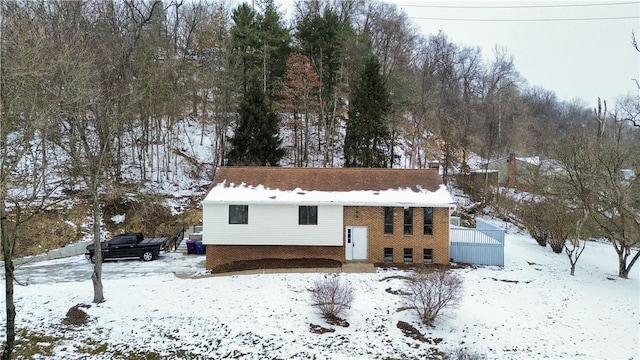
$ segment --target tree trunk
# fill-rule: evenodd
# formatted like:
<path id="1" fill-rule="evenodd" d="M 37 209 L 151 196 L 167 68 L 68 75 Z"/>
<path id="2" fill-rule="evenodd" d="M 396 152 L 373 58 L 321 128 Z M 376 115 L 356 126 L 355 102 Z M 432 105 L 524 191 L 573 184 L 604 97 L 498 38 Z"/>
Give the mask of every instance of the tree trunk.
<path id="1" fill-rule="evenodd" d="M 2 244 L 2 250 L 4 262 L 5 276 L 5 298 L 6 320 L 6 341 L 1 358 L 3 360 L 8 360 L 12 358 L 12 354 L 15 346 L 15 319 L 16 313 L 14 299 L 14 275 L 13 252 L 13 247 L 11 243 L 7 232 L 4 196 L 0 203 L 0 233 Z M 4 195 L 4 187 L 2 192 Z"/>
<path id="2" fill-rule="evenodd" d="M 305 125 L 304 132 L 304 142 L 300 144 L 303 148 L 303 161 L 302 163 L 304 167 L 309 167 L 309 145 L 310 141 L 309 137 L 310 133 L 310 112 L 308 108 L 307 102 L 305 99 L 304 110 L 304 127 Z M 315 130 L 319 132 L 319 127 Z"/>
<path id="3" fill-rule="evenodd" d="M 627 279 L 628 277 L 628 269 L 626 265 L 626 259 L 624 246 L 621 242 L 618 247 L 618 243 L 613 237 L 607 239 L 612 243 L 612 244 L 618 256 L 619 268 L 618 276 L 621 278 Z"/>
<path id="4" fill-rule="evenodd" d="M 92 278 L 94 293 L 93 303 L 100 303 L 104 302 L 103 285 L 101 280 L 102 270 L 102 252 L 100 238 L 100 210 L 98 192 L 97 180 L 98 175 L 94 173 L 92 181 L 92 197 L 93 205 L 92 209 L 93 221 L 93 240 L 95 256 L 94 271 L 93 269 Z"/>
<path id="5" fill-rule="evenodd" d="M 0 147 L 0 154 L 2 154 L 0 165 L 0 241 L 1 245 L 5 271 L 5 299 L 6 321 L 6 342 L 2 351 L 1 360 L 10 360 L 15 346 L 15 320 L 16 312 L 14 300 L 14 273 L 13 254 L 15 242 L 11 241 L 16 238 L 10 239 L 7 229 L 6 218 L 6 206 L 5 201 L 7 193 L 7 182 L 9 170 L 6 168 L 8 131 L 3 128 L 4 117 L 2 115 L 3 105 L 0 101 Z"/>
<path id="6" fill-rule="evenodd" d="M 619 254 L 619 271 L 618 276 L 621 278 L 627 279 L 628 277 L 628 273 L 624 257 Z"/>
<path id="7" fill-rule="evenodd" d="M 628 272 L 629 268 L 626 265 L 626 260 L 627 256 L 625 256 L 625 250 L 623 245 L 620 245 L 620 249 L 617 248 L 618 247 L 614 245 L 614 247 L 616 247 L 616 251 L 618 253 L 619 265 L 619 271 L 618 276 L 621 278 L 627 279 L 628 277 Z"/>
<path id="8" fill-rule="evenodd" d="M 625 275 L 624 278 L 627 278 L 630 271 L 640 256 L 640 251 L 638 251 L 632 258 L 628 265 L 626 265 L 624 275 Z M 624 258 L 624 263 L 626 264 L 626 261 L 631 251 L 631 246 L 626 246 L 625 249 L 627 255 Z"/>
<path id="9" fill-rule="evenodd" d="M 207 109 L 209 93 L 207 89 L 203 90 L 204 93 L 203 98 L 202 110 L 201 127 L 200 146 L 202 146 L 203 145 L 204 137 L 206 129 L 206 126 L 208 122 L 208 107 Z M 197 117 L 197 114 L 194 114 L 194 117 Z"/>

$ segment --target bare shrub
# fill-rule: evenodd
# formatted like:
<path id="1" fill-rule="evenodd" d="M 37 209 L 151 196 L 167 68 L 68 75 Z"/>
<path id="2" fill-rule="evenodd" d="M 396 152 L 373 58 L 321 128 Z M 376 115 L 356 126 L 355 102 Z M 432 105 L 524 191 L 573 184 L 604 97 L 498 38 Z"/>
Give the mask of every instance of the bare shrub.
<path id="1" fill-rule="evenodd" d="M 572 234 L 576 233 L 576 224 L 579 220 L 580 216 L 579 212 L 569 206 L 561 200 L 547 197 L 542 205 L 541 211 L 546 212 L 545 226 L 549 235 L 548 242 L 554 253 L 561 253 L 564 247 L 566 242 Z"/>
<path id="2" fill-rule="evenodd" d="M 516 208 L 516 212 L 520 220 L 522 226 L 530 233 L 531 237 L 535 239 L 538 244 L 543 247 L 546 247 L 549 237 L 549 233 L 545 225 L 545 213 L 540 211 L 535 201 L 531 200 L 527 201 L 524 201 Z"/>
<path id="3" fill-rule="evenodd" d="M 425 270 L 420 270 L 415 272 L 408 282 L 408 288 L 410 295 L 407 296 L 408 301 L 418 314 L 422 322 L 427 325 L 432 325 L 440 311 L 447 307 L 455 307 L 460 299 L 462 292 L 462 280 L 454 273 L 442 270 L 431 271 Z"/>
<path id="4" fill-rule="evenodd" d="M 552 249 L 554 253 L 561 253 L 564 247 L 567 238 L 563 236 L 552 236 L 555 234 L 552 234 L 549 238 L 548 242 Z"/>
<path id="5" fill-rule="evenodd" d="M 71 325 L 78 326 L 86 324 L 89 320 L 89 315 L 81 308 L 89 308 L 91 305 L 83 304 L 77 304 L 69 309 L 65 317 L 62 322 L 63 324 L 67 325 Z"/>
<path id="6" fill-rule="evenodd" d="M 569 206 L 561 200 L 550 196 L 546 196 L 533 200 L 525 201 L 518 207 L 518 214 L 522 223 L 530 233 L 533 238 L 542 246 L 549 244 L 555 253 L 561 253 L 564 247 L 566 241 L 576 230 L 576 223 L 579 219 L 579 212 Z"/>
<path id="7" fill-rule="evenodd" d="M 351 286 L 347 283 L 342 282 L 338 276 L 327 276 L 316 281 L 312 290 L 311 302 L 312 306 L 317 307 L 320 311 L 325 319 L 332 321 L 338 318 L 345 311 L 350 308 L 354 298 L 353 290 Z"/>

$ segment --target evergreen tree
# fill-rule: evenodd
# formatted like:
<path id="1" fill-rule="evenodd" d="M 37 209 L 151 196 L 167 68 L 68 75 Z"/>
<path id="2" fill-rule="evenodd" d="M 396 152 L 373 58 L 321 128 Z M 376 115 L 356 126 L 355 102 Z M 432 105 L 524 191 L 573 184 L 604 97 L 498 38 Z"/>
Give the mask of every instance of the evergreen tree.
<path id="1" fill-rule="evenodd" d="M 272 0 L 267 0 L 262 14 L 257 16 L 257 21 L 262 64 L 261 69 L 263 88 L 267 91 L 266 95 L 269 100 L 273 102 L 276 91 L 276 86 L 283 77 L 286 71 L 286 62 L 290 55 L 291 51 L 291 32 L 282 22 L 282 17 Z"/>
<path id="2" fill-rule="evenodd" d="M 232 148 L 228 156 L 228 165 L 259 166 L 277 166 L 285 151 L 281 147 L 282 140 L 279 136 L 279 123 L 278 116 L 271 111 L 260 85 L 253 81 L 249 86 L 247 93 L 239 108 L 239 120 L 233 136 L 230 140 Z"/>
<path id="3" fill-rule="evenodd" d="M 346 123 L 346 133 L 344 147 L 345 167 L 386 167 L 392 164 L 391 154 L 392 139 L 389 129 L 389 121 L 388 117 L 391 107 L 390 96 L 384 79 L 380 71 L 380 64 L 375 57 L 371 56 L 365 62 L 364 69 L 359 78 L 352 95 Z"/>
<path id="4" fill-rule="evenodd" d="M 233 55 L 235 59 L 234 67 L 238 67 L 234 71 L 240 70 L 239 76 L 239 80 L 242 90 L 242 95 L 246 96 L 248 84 L 252 81 L 255 81 L 259 76 L 256 70 L 261 68 L 261 59 L 257 53 L 256 49 L 260 48 L 260 43 L 255 13 L 251 7 L 244 2 L 233 11 L 232 18 L 234 24 L 230 31 L 230 42 Z"/>
<path id="5" fill-rule="evenodd" d="M 243 95 L 247 92 L 247 88 L 252 81 L 260 81 L 262 89 L 267 91 L 266 97 L 270 100 L 274 93 L 276 85 L 286 70 L 286 62 L 291 51 L 291 37 L 290 30 L 286 28 L 282 22 L 282 16 L 272 0 L 262 1 L 264 8 L 262 13 L 256 13 L 252 7 L 245 3 L 241 4 L 233 11 L 232 18 L 234 24 L 230 30 L 230 43 L 237 73 L 236 78 L 241 86 L 241 90 Z"/>

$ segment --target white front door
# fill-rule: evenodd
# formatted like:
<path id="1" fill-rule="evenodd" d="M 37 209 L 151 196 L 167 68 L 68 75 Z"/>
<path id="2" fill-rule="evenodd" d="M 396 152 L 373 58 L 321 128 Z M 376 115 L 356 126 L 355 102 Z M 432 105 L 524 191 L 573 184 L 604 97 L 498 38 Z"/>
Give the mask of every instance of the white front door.
<path id="1" fill-rule="evenodd" d="M 368 227 L 364 226 L 352 226 L 346 228 L 345 255 L 345 260 L 366 260 L 368 257 Z"/>

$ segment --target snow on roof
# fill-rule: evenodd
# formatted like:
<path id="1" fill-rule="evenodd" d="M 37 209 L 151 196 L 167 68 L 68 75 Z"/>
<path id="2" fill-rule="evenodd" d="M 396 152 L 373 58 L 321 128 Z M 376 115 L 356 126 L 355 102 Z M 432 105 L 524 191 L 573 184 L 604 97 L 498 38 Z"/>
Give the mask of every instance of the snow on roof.
<path id="1" fill-rule="evenodd" d="M 244 184 L 256 187 L 261 185 L 266 188 L 286 190 L 294 190 L 298 188 L 308 191 L 336 191 L 340 192 L 357 191 L 376 191 L 394 188 L 407 188 L 417 191 L 421 189 L 436 191 L 443 182 L 437 169 L 398 169 L 376 168 L 296 168 L 274 167 L 221 167 L 213 179 L 213 186 L 225 182 L 229 184 Z"/>
<path id="2" fill-rule="evenodd" d="M 471 173 L 496 173 L 500 172 L 498 170 L 488 169 L 478 169 L 476 170 L 471 170 Z"/>
<path id="3" fill-rule="evenodd" d="M 472 171 L 475 170 L 479 170 L 483 168 L 485 164 L 489 162 L 488 160 L 474 153 L 470 153 L 467 159 L 467 164 Z"/>
<path id="4" fill-rule="evenodd" d="M 373 191 L 362 190 L 342 191 L 309 191 L 298 188 L 293 190 L 268 189 L 262 185 L 256 186 L 247 185 L 243 183 L 239 185 L 233 184 L 228 184 L 224 182 L 216 185 L 210 191 L 202 203 L 218 203 L 227 204 L 231 203 L 254 204 L 320 204 L 374 206 L 417 206 L 448 207 L 454 204 L 454 200 L 444 185 L 440 185 L 436 191 L 429 191 L 422 188 L 417 191 L 407 188 L 403 188 Z"/>
<path id="5" fill-rule="evenodd" d="M 516 157 L 516 160 L 531 164 L 537 166 L 539 166 L 541 163 L 540 157 L 536 156 L 532 157 Z"/>

